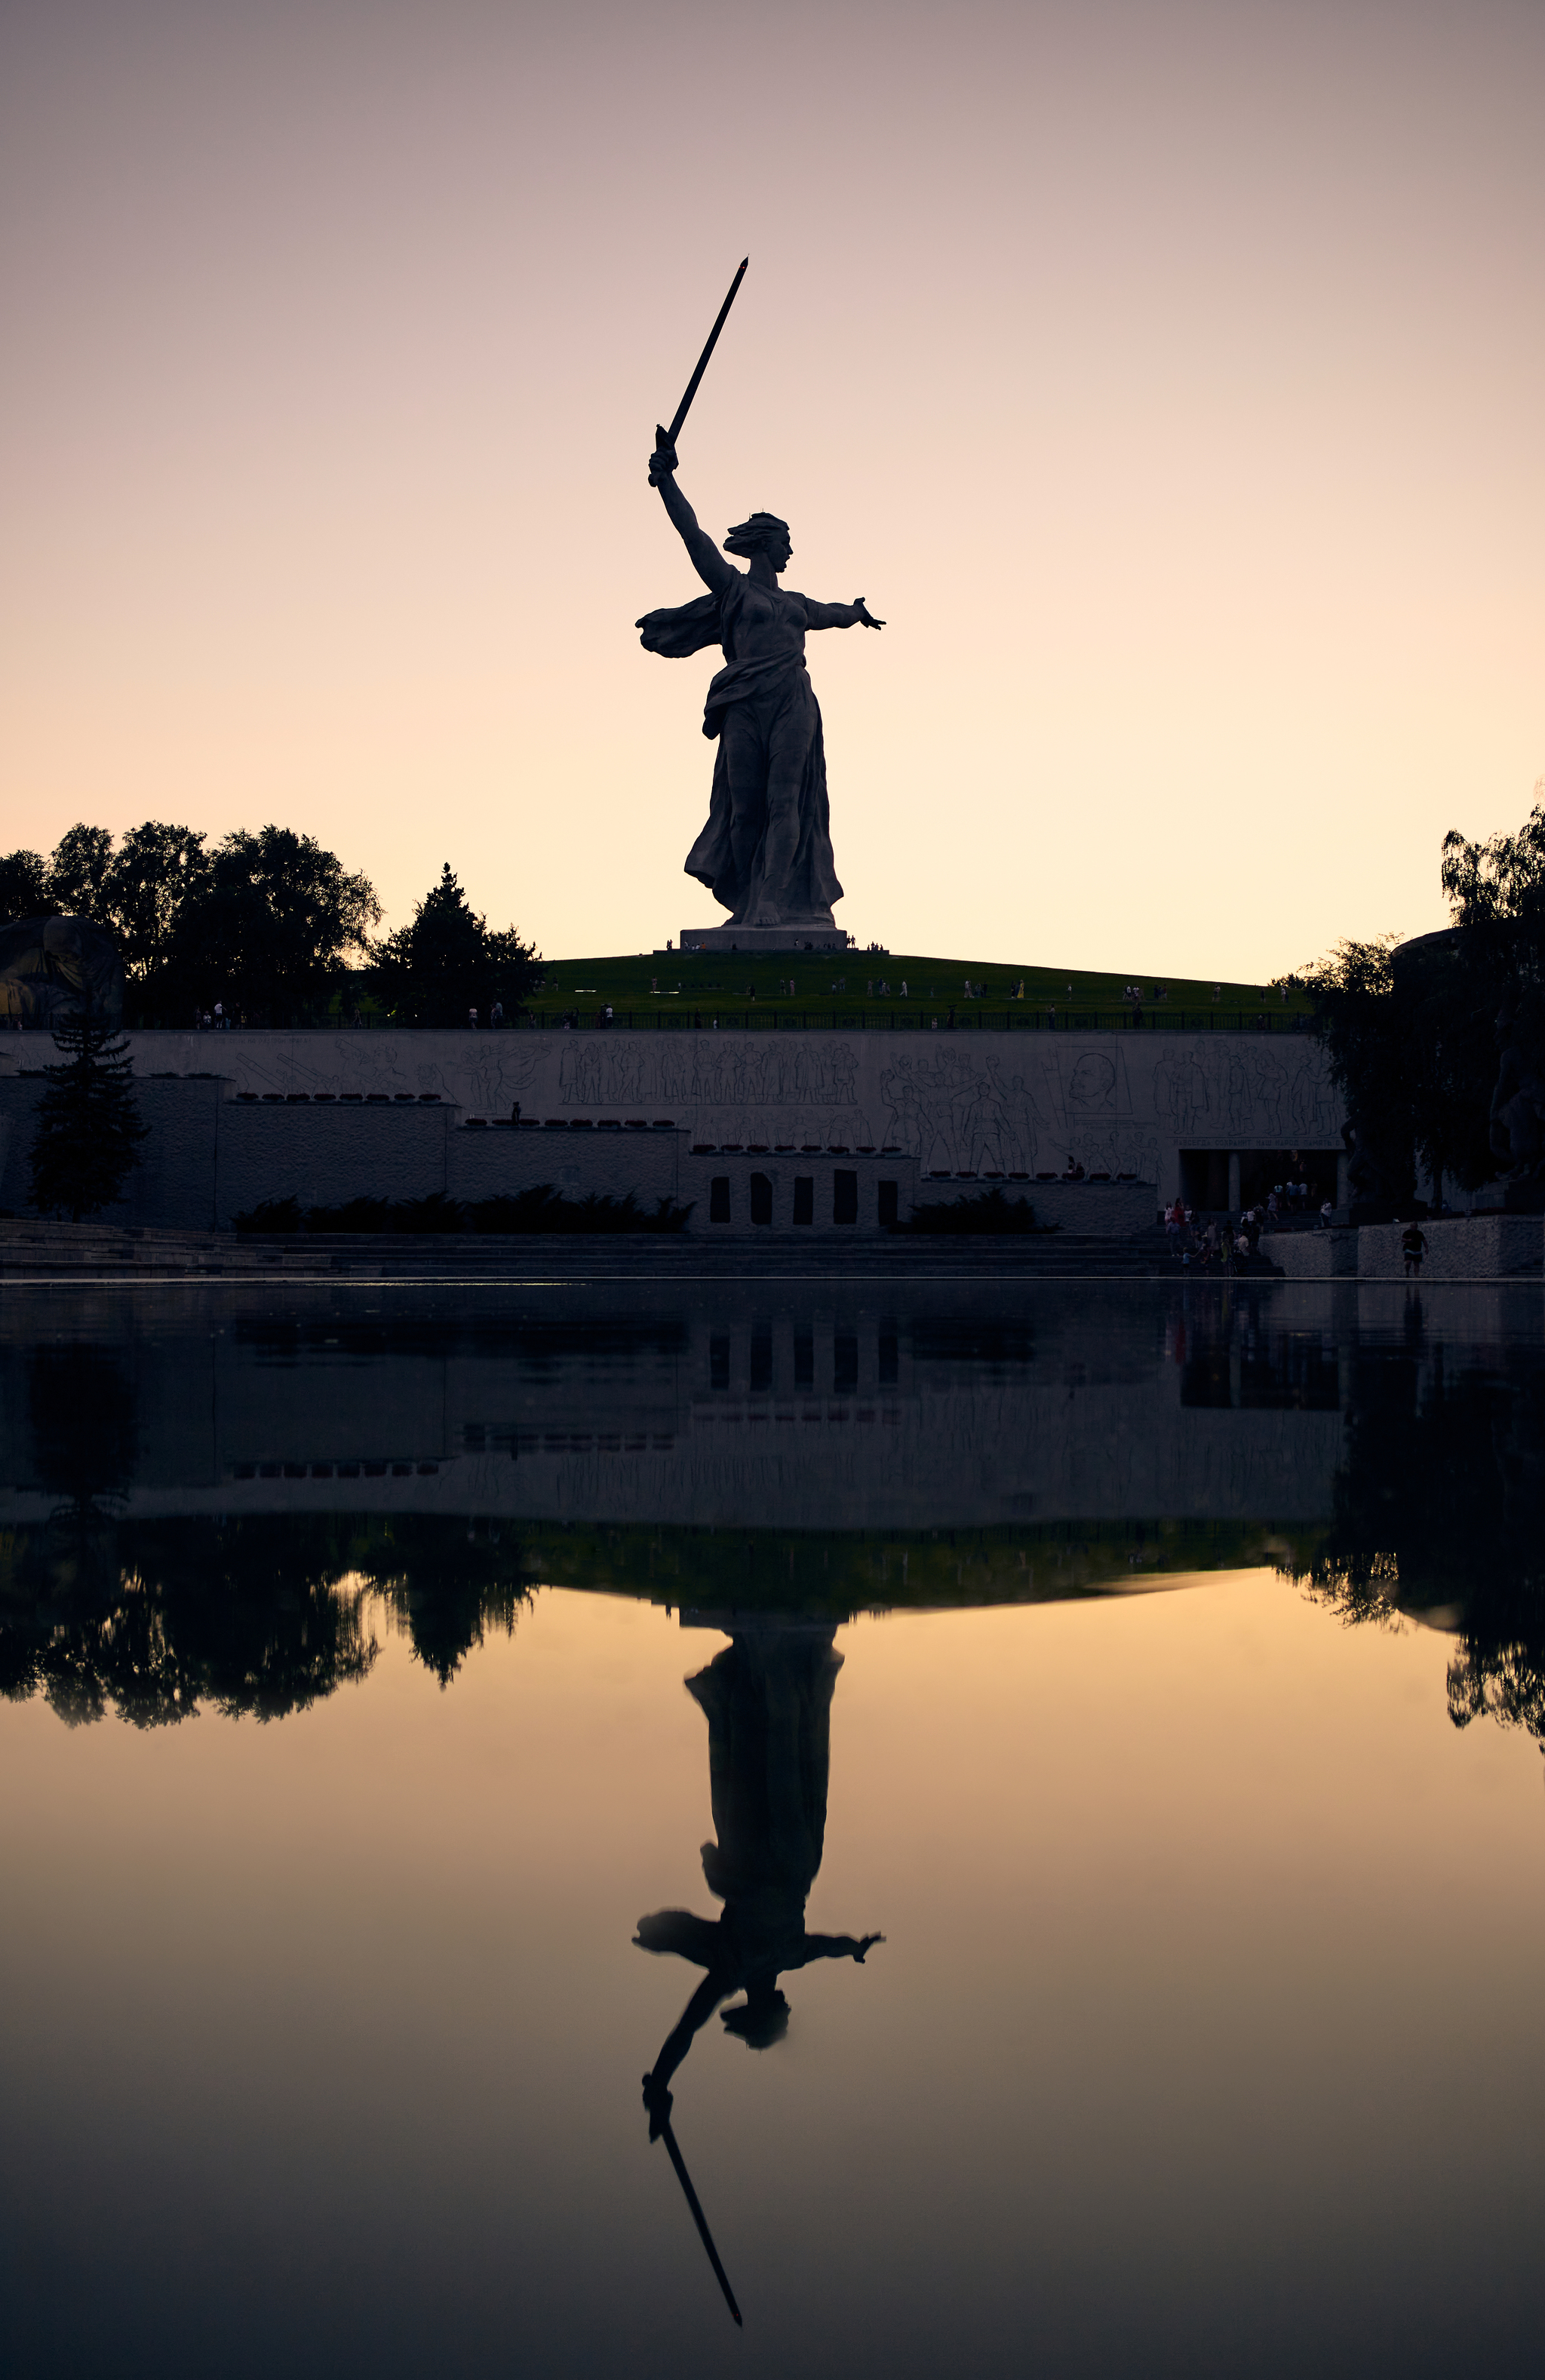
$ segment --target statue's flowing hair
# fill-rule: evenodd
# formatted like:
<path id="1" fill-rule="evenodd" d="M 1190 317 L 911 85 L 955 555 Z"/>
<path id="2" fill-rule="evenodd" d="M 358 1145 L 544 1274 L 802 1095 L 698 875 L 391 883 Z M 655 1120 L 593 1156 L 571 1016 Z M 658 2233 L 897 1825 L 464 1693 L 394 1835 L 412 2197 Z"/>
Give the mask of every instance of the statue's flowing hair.
<path id="1" fill-rule="evenodd" d="M 749 558 L 781 535 L 787 540 L 790 536 L 788 524 L 776 516 L 764 511 L 755 511 L 742 523 L 732 527 L 724 541 L 724 550 L 734 555 Z"/>

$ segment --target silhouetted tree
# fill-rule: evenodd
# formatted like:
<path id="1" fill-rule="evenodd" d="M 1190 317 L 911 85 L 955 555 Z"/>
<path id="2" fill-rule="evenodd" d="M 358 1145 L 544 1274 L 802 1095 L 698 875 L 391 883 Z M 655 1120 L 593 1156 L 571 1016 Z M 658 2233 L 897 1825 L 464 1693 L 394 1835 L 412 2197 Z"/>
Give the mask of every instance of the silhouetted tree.
<path id="1" fill-rule="evenodd" d="M 1314 999 L 1317 1033 L 1364 1141 L 1398 1196 L 1407 1195 L 1417 1154 L 1430 1172 L 1472 1188 L 1491 1178 L 1497 1167 L 1489 1135 L 1489 1105 L 1497 1073 L 1496 1018 L 1505 997 L 1515 1016 L 1514 1034 L 1545 1064 L 1545 808 L 1539 800 L 1519 832 L 1476 844 L 1451 831 L 1443 843 L 1441 878 L 1454 920 L 1451 929 L 1401 943 L 1393 934 L 1344 944 L 1295 978 Z"/>
<path id="2" fill-rule="evenodd" d="M 344 978 L 349 954 L 364 955 L 381 907 L 366 877 L 347 873 L 338 858 L 310 837 L 270 825 L 254 833 L 235 832 L 215 847 L 179 906 L 167 942 L 161 996 L 203 1007 L 220 999 L 239 1002 L 253 1018 L 279 1024 L 323 1007 Z"/>
<path id="3" fill-rule="evenodd" d="M 48 871 L 41 855 L 22 848 L 0 857 L 0 922 L 49 915 L 52 909 L 48 887 Z"/>
<path id="4" fill-rule="evenodd" d="M 495 999 L 512 1019 L 541 981 L 540 958 L 533 946 L 522 942 L 513 928 L 504 932 L 490 931 L 484 917 L 474 913 L 447 862 L 439 881 L 416 907 L 411 924 L 386 937 L 374 951 L 371 973 L 377 994 L 400 1021 L 423 1026 L 465 1026 L 469 1008 L 476 1007 L 483 1023 Z"/>
<path id="5" fill-rule="evenodd" d="M 1388 1621 L 1403 1611 L 1442 1609 L 1459 1621 L 1458 1648 L 1447 1672 L 1450 1716 L 1461 1727 L 1481 1714 L 1527 1728 L 1545 1742 L 1545 1379 L 1531 1363 L 1454 1370 L 1413 1353 L 1364 1359 L 1357 1369 L 1332 1523 L 1312 1562 L 1291 1574 L 1351 1622 Z"/>
<path id="6" fill-rule="evenodd" d="M 79 1009 L 55 1026 L 53 1039 L 63 1059 L 45 1069 L 49 1086 L 39 1103 L 35 1135 L 30 1160 L 31 1205 L 46 1214 L 67 1213 L 76 1222 L 116 1200 L 138 1160 L 136 1151 L 147 1130 L 140 1119 L 127 1043 L 111 1026 Z"/>
<path id="7" fill-rule="evenodd" d="M 120 941 L 128 990 L 153 1001 L 161 991 L 183 913 L 201 893 L 209 872 L 202 834 L 182 826 L 148 821 L 125 833 L 105 874 L 104 890 L 108 923 Z"/>
<path id="8" fill-rule="evenodd" d="M 405 1623 L 417 1658 L 434 1672 L 444 1689 L 470 1650 L 481 1645 L 489 1626 L 510 1634 L 528 1595 L 520 1582 L 520 1545 L 497 1545 L 487 1531 L 440 1516 L 395 1515 L 357 1552 L 356 1572 L 393 1603 Z"/>
<path id="9" fill-rule="evenodd" d="M 78 823 L 67 832 L 55 849 L 48 867 L 48 889 L 51 906 L 61 915 L 86 917 L 100 924 L 109 924 L 106 881 L 112 860 L 112 834 L 107 829 Z"/>

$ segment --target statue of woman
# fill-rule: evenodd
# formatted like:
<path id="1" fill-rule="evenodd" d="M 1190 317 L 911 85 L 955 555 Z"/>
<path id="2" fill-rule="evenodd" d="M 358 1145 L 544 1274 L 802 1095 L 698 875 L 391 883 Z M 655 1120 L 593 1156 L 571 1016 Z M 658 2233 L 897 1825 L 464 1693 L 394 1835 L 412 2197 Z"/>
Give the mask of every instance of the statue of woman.
<path id="1" fill-rule="evenodd" d="M 732 566 L 704 532 L 676 482 L 675 446 L 661 443 L 651 458 L 650 476 L 709 594 L 684 607 L 655 611 L 637 622 L 646 650 L 681 658 L 718 642 L 726 662 L 709 686 L 703 733 L 718 742 L 708 820 L 684 865 L 731 913 L 731 924 L 748 928 L 833 927 L 832 904 L 843 896 L 832 849 L 821 714 L 803 661 L 807 630 L 857 625 L 882 628 L 859 597 L 852 604 L 826 603 L 779 588 L 792 552 L 787 524 L 761 511 L 730 530 L 724 551 L 749 561 L 746 573 Z"/>

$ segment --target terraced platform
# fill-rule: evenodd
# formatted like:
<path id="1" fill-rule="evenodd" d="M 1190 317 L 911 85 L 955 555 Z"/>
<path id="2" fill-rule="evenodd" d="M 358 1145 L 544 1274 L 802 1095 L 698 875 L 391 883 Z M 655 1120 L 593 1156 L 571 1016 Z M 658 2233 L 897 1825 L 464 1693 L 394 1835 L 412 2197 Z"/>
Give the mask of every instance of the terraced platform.
<path id="1" fill-rule="evenodd" d="M 112 1280 L 408 1280 L 805 1279 L 823 1276 L 886 1280 L 1179 1278 L 1179 1269 L 1159 1228 L 1121 1239 L 1061 1232 L 1027 1237 L 910 1237 L 842 1243 L 826 1234 L 804 1244 L 785 1237 L 716 1239 L 708 1234 L 529 1235 L 328 1234 L 268 1236 L 0 1220 L 0 1281 L 46 1283 Z M 1277 1269 L 1258 1257 L 1248 1271 L 1271 1279 Z"/>

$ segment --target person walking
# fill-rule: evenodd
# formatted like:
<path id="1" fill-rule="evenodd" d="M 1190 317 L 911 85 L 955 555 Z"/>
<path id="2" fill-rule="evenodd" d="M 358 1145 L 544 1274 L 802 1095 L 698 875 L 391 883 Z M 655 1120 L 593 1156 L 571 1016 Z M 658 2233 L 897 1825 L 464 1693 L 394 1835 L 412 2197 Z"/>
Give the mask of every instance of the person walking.
<path id="1" fill-rule="evenodd" d="M 1414 1220 L 1405 1228 L 1401 1243 L 1406 1278 L 1419 1277 L 1421 1265 L 1429 1245 L 1417 1221 Z"/>

